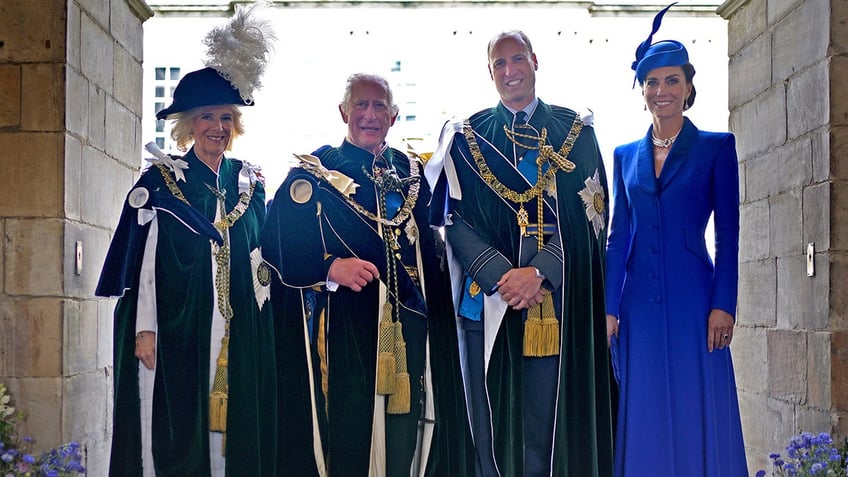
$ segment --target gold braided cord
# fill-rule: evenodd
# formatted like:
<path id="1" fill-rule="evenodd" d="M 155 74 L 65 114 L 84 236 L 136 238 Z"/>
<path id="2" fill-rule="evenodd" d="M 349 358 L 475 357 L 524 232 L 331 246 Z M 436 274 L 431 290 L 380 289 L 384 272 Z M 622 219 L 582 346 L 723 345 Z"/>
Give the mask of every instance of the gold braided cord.
<path id="1" fill-rule="evenodd" d="M 386 226 L 395 227 L 401 224 L 409 217 L 413 210 L 417 201 L 420 190 L 420 175 L 418 169 L 414 163 L 410 162 L 410 178 L 411 182 L 404 202 L 393 219 L 387 219 L 379 216 L 371 212 L 352 198 L 345 194 L 340 194 L 349 205 L 355 209 L 358 213 L 375 222 L 378 222 Z M 325 172 L 307 163 L 301 163 L 303 169 L 319 179 L 329 181 Z"/>
<path id="2" fill-rule="evenodd" d="M 238 202 L 230 212 L 226 214 L 224 194 L 215 187 L 205 184 L 219 202 L 219 206 L 222 219 L 213 225 L 221 232 L 224 242 L 214 253 L 217 266 L 214 280 L 218 302 L 218 308 L 224 320 L 224 333 L 221 340 L 221 347 L 216 362 L 216 369 L 209 397 L 209 430 L 213 432 L 222 432 L 226 436 L 229 390 L 228 355 L 230 328 L 230 322 L 234 315 L 229 297 L 230 293 L 230 261 L 231 257 L 227 229 L 231 227 L 240 219 L 248 208 L 256 186 L 256 182 L 252 182 L 248 192 L 240 193 Z M 172 194 L 187 205 L 191 205 L 179 188 L 169 171 L 164 165 L 156 164 L 168 188 Z M 221 453 L 225 456 L 226 437 L 223 437 Z"/>
<path id="3" fill-rule="evenodd" d="M 233 225 L 243 214 L 247 210 L 256 186 L 256 181 L 251 184 L 248 192 L 240 194 L 239 201 L 233 209 L 227 214 L 223 216 L 222 220 L 214 223 L 215 227 L 222 232 Z M 166 166 L 157 163 L 156 165 L 162 175 L 167 187 L 172 194 L 187 205 L 191 205 L 177 185 Z M 207 185 L 214 194 L 215 189 Z"/>
<path id="4" fill-rule="evenodd" d="M 517 203 L 522 204 L 539 195 L 548 185 L 559 169 L 569 172 L 573 171 L 575 167 L 574 163 L 566 159 L 570 153 L 582 129 L 583 123 L 576 115 L 569 132 L 559 152 L 555 152 L 552 146 L 545 144 L 547 140 L 547 128 L 542 128 L 541 136 L 537 137 L 524 135 L 519 133 L 511 132 L 514 136 L 532 138 L 538 140 L 540 145 L 533 149 L 539 150 L 539 160 L 547 159 L 551 162 L 550 166 L 543 176 L 529 189 L 521 193 L 511 190 L 498 180 L 487 165 L 475 137 L 475 133 L 467 119 L 464 123 L 463 131 L 476 164 L 485 182 L 500 196 Z M 514 142 L 514 137 L 507 135 Z"/>

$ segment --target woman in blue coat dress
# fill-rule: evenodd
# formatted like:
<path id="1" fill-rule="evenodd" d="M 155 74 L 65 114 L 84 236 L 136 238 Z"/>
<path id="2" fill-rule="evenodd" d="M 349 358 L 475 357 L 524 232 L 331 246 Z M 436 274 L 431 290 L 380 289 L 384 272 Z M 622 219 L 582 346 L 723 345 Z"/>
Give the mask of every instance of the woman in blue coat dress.
<path id="1" fill-rule="evenodd" d="M 615 476 L 690 477 L 746 476 L 747 470 L 730 347 L 734 327 L 738 280 L 739 190 L 735 139 L 733 134 L 701 131 L 683 114 L 695 101 L 694 72 L 684 45 L 672 40 L 650 43 L 668 6 L 655 17 L 653 33 L 639 47 L 632 67 L 653 120 L 644 138 L 618 147 L 614 151 L 613 214 L 607 250 L 606 281 L 607 326 L 620 386 L 615 455 Z M 708 253 L 704 234 L 711 214 L 715 224 L 715 263 Z"/>

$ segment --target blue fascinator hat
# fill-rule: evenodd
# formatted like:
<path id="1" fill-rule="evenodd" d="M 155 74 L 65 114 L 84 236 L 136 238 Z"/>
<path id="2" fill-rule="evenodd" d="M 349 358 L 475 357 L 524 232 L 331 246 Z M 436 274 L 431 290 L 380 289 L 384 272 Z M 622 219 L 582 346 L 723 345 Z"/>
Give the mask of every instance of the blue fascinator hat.
<path id="1" fill-rule="evenodd" d="M 652 30 L 647 39 L 640 44 L 636 50 L 635 59 L 630 67 L 636 72 L 634 83 L 634 88 L 636 81 L 642 85 L 648 72 L 660 67 L 671 66 L 681 66 L 689 63 L 688 52 L 682 43 L 674 40 L 663 40 L 652 44 L 653 35 L 658 31 L 664 15 L 676 2 L 669 5 L 655 15 Z"/>

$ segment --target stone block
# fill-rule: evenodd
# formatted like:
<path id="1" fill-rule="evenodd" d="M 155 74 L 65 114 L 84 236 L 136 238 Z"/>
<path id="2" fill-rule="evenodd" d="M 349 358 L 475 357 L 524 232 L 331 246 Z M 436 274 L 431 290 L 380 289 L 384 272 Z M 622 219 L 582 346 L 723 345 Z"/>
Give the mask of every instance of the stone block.
<path id="1" fill-rule="evenodd" d="M 797 404 L 802 402 L 806 395 L 806 384 L 807 346 L 805 333 L 778 329 L 767 330 L 768 364 L 768 395 L 774 399 Z"/>
<path id="2" fill-rule="evenodd" d="M 64 301 L 64 331 L 63 364 L 62 374 L 68 376 L 89 373 L 96 369 L 97 339 L 98 332 L 97 301 L 93 300 L 73 300 L 69 299 Z"/>
<path id="3" fill-rule="evenodd" d="M 81 219 L 84 223 L 111 229 L 115 227 L 126 195 L 132 186 L 135 175 L 135 171 L 123 164 L 119 163 L 97 150 L 90 147 L 83 147 L 82 184 L 90 184 L 96 180 L 98 187 L 86 187 L 82 193 Z"/>
<path id="4" fill-rule="evenodd" d="M 762 36 L 769 36 L 767 29 L 768 28 L 766 11 L 767 7 L 767 0 L 750 0 L 742 3 L 740 7 L 732 12 L 728 22 L 728 54 L 732 57 L 740 50 Z"/>
<path id="5" fill-rule="evenodd" d="M 802 71 L 811 65 L 825 59 L 828 55 L 829 35 L 829 30 L 824 28 L 823 19 L 830 17 L 829 2 L 825 1 L 811 2 L 798 2 L 798 0 L 783 0 L 799 4 L 778 22 L 769 21 L 774 25 L 772 50 L 773 54 L 772 72 L 773 82 L 779 83 Z M 771 7 L 775 2 L 771 1 L 769 5 L 769 11 L 775 11 Z"/>
<path id="6" fill-rule="evenodd" d="M 106 420 L 106 414 L 110 412 L 112 407 L 107 385 L 107 376 L 101 371 L 93 370 L 85 373 L 76 374 L 66 379 L 65 386 L 65 393 L 62 405 L 64 440 L 91 441 L 104 440 L 103 424 Z"/>
<path id="7" fill-rule="evenodd" d="M 834 414 L 827 409 L 818 409 L 804 406 L 798 408 L 798 414 L 797 418 L 798 426 L 798 433 L 805 432 L 809 432 L 814 434 L 818 434 L 822 432 L 826 432 L 832 434 L 834 431 Z"/>
<path id="8" fill-rule="evenodd" d="M 81 196 L 84 189 L 81 179 L 82 163 L 82 146 L 79 138 L 67 133 L 65 139 L 64 183 L 65 196 L 64 199 L 64 215 L 66 219 L 76 221 L 81 220 Z"/>
<path id="9" fill-rule="evenodd" d="M 0 63 L 64 62 L 65 55 L 66 21 L 67 0 L 39 0 L 39 8 L 34 8 L 31 0 L 3 0 L 0 4 L 0 30 L 2 34 L 3 46 L 0 50 Z"/>
<path id="10" fill-rule="evenodd" d="M 808 332 L 807 337 L 807 374 L 808 378 L 807 387 L 806 405 L 802 409 L 814 408 L 821 409 L 831 409 L 831 367 L 830 358 L 831 341 L 829 332 Z M 800 429 L 814 432 L 811 427 L 806 427 L 802 425 Z M 818 433 L 826 429 L 818 428 Z"/>
<path id="11" fill-rule="evenodd" d="M 108 94 L 112 94 L 112 72 L 114 61 L 113 40 L 105 30 L 87 15 L 83 15 L 81 22 L 81 37 L 80 60 L 82 75 L 98 87 L 102 89 Z"/>
<path id="12" fill-rule="evenodd" d="M 830 324 L 829 328 L 831 331 L 848 332 L 848 293 L 844 293 L 845 285 L 843 284 L 848 283 L 848 254 L 842 252 L 836 253 L 831 252 L 829 265 L 830 275 Z"/>
<path id="13" fill-rule="evenodd" d="M 842 331 L 831 334 L 831 344 L 830 355 L 832 378 L 832 398 L 833 410 L 839 412 L 848 412 L 848 332 Z"/>
<path id="14" fill-rule="evenodd" d="M 105 91 L 93 84 L 89 83 L 88 96 L 88 137 L 89 145 L 103 152 L 106 148 L 107 127 L 106 118 L 106 100 L 107 96 Z"/>
<path id="15" fill-rule="evenodd" d="M 768 448 L 770 452 L 780 452 L 784 451 L 791 437 L 797 434 L 796 404 L 779 399 L 772 398 L 768 398 L 767 403 L 767 415 L 766 420 L 767 436 L 769 443 Z"/>
<path id="16" fill-rule="evenodd" d="M 800 189 L 811 183 L 812 167 L 812 149 L 809 138 L 802 138 L 777 147 L 761 156 L 746 161 L 748 172 L 745 178 L 748 182 L 746 187 L 748 200 L 757 200 Z"/>
<path id="17" fill-rule="evenodd" d="M 65 68 L 63 64 L 55 63 L 51 64 L 31 64 L 22 66 L 22 83 L 27 86 L 21 90 L 22 101 L 21 128 L 26 131 L 36 131 L 43 132 L 47 131 L 58 132 L 64 131 L 65 113 Z"/>
<path id="18" fill-rule="evenodd" d="M 754 202 L 744 203 L 740 205 L 740 242 L 739 260 L 743 262 L 749 261 L 767 259 L 770 255 L 769 210 L 768 201 L 764 200 Z"/>
<path id="19" fill-rule="evenodd" d="M 830 128 L 830 130 L 824 128 L 810 134 L 812 150 L 812 177 L 813 183 L 817 183 L 825 181 L 830 178 L 831 162 L 831 134 L 838 134 L 838 131 L 844 129 L 843 133 L 848 132 L 848 128 Z"/>
<path id="20" fill-rule="evenodd" d="M 63 312 L 61 298 L 9 298 L 0 301 L 0 322 L 3 332 L 6 337 L 3 341 L 5 359 L 3 365 L 5 376 L 50 377 L 60 375 L 62 367 L 62 353 L 63 341 L 62 318 Z"/>
<path id="21" fill-rule="evenodd" d="M 848 125 L 848 94 L 845 93 L 846 89 L 845 78 L 848 77 L 848 58 L 841 56 L 834 56 L 830 58 L 829 66 L 830 70 L 827 79 L 827 89 L 822 89 L 817 96 L 821 97 L 829 103 L 829 120 L 832 126 L 841 126 Z M 827 95 L 821 94 L 824 90 L 830 93 Z M 842 30 L 848 30 L 844 25 Z"/>
<path id="22" fill-rule="evenodd" d="M 88 137 L 89 117 L 89 99 L 88 101 L 89 82 L 76 70 L 71 68 L 67 68 L 66 73 L 66 103 L 65 126 L 68 131 L 82 138 Z"/>
<path id="23" fill-rule="evenodd" d="M 743 435 L 748 455 L 760 455 L 766 453 L 770 448 L 770 442 L 768 438 L 768 420 L 770 416 L 768 411 L 767 400 L 765 396 L 759 394 L 755 394 L 739 391 L 738 398 Z"/>
<path id="24" fill-rule="evenodd" d="M 777 282 L 776 259 L 772 258 L 739 263 L 739 285 L 737 311 L 737 323 L 743 327 L 754 326 L 774 327 L 776 323 L 776 298 Z"/>
<path id="25" fill-rule="evenodd" d="M 137 126 L 140 122 L 139 116 L 133 113 L 112 98 L 106 96 L 106 123 L 108 127 L 108 133 L 106 137 L 106 153 L 115 158 L 120 158 L 119 161 L 128 161 L 132 159 L 134 164 L 138 164 L 138 159 L 141 155 L 141 143 L 137 133 Z"/>
<path id="26" fill-rule="evenodd" d="M 802 244 L 802 228 L 798 226 L 802 217 L 801 190 L 796 190 L 773 196 L 768 199 L 769 209 L 770 252 L 777 257 L 793 256 L 805 253 Z"/>
<path id="27" fill-rule="evenodd" d="M 747 186 L 748 179 L 747 177 L 748 171 L 747 162 L 740 162 L 738 167 L 739 179 L 739 198 L 740 204 L 745 203 L 751 201 L 748 197 Z"/>
<path id="28" fill-rule="evenodd" d="M 735 326 L 731 348 L 737 387 L 740 392 L 745 392 L 749 394 L 764 394 L 768 387 L 768 364 L 766 360 L 768 353 L 765 328 L 756 328 L 744 326 Z"/>
<path id="29" fill-rule="evenodd" d="M 113 329 L 115 300 L 97 300 L 98 327 L 97 358 L 97 369 L 111 369 L 113 362 Z"/>
<path id="30" fill-rule="evenodd" d="M 830 237 L 831 241 L 828 250 L 844 252 L 848 250 L 848 182 L 844 181 L 840 181 L 831 183 L 830 192 L 831 192 L 830 209 L 830 226 L 831 230 Z"/>
<path id="31" fill-rule="evenodd" d="M 754 100 L 731 110 L 730 119 L 730 130 L 746 132 L 737 136 L 737 153 L 740 159 L 744 161 L 754 156 L 761 154 L 774 147 L 784 144 L 787 136 L 786 127 L 787 117 L 785 95 L 783 84 L 778 84 Z"/>
<path id="32" fill-rule="evenodd" d="M 111 26 L 111 33 L 118 43 L 124 48 L 139 62 L 143 59 L 143 36 L 142 21 L 131 7 L 127 0 L 111 0 L 110 8 L 111 12 L 110 24 Z"/>
<path id="33" fill-rule="evenodd" d="M 770 0 L 768 4 L 768 22 L 770 25 L 780 21 L 799 5 L 798 4 L 802 2 L 798 0 Z"/>
<path id="34" fill-rule="evenodd" d="M 95 22 L 105 30 L 108 30 L 111 11 L 111 0 L 76 0 L 82 10 L 88 15 L 92 17 Z"/>
<path id="35" fill-rule="evenodd" d="M 0 128 L 11 128 L 20 126 L 21 116 L 21 70 L 19 65 L 0 65 Z"/>
<path id="36" fill-rule="evenodd" d="M 63 246 L 63 222 L 58 219 L 6 219 L 6 241 L 5 258 L 6 268 L 5 272 L 6 294 L 12 296 L 61 296 L 63 292 L 62 280 Z"/>
<path id="37" fill-rule="evenodd" d="M 810 186 L 803 189 L 803 214 L 801 223 L 803 235 L 802 241 L 804 246 L 810 243 L 814 243 L 816 250 L 823 251 L 830 250 L 831 226 L 831 207 L 838 206 L 831 203 L 830 194 L 831 184 L 826 182 Z M 848 223 L 844 231 L 848 232 Z"/>
<path id="38" fill-rule="evenodd" d="M 0 257 L 5 257 L 5 220 L 0 217 Z M 3 261 L 0 261 L 0 300 L 4 299 L 5 281 L 5 266 Z M 0 338 L 0 351 L 3 348 L 2 343 L 2 338 Z M 1 372 L 0 375 L 4 375 Z M 0 368 L 2 368 L 1 364 Z"/>
<path id="39" fill-rule="evenodd" d="M 64 279 L 65 289 L 65 296 L 79 298 L 91 297 L 96 288 L 105 255 L 109 245 L 110 236 L 109 229 L 105 229 L 100 226 L 92 226 L 75 222 L 65 222 L 65 247 L 66 252 Z M 79 242 L 82 250 L 82 266 L 78 275 L 76 270 L 75 253 L 77 241 Z M 113 223 L 117 223 L 117 214 L 113 219 Z M 112 209 L 107 206 L 103 208 Z"/>
<path id="40" fill-rule="evenodd" d="M 848 24 L 846 24 L 845 19 L 848 18 L 848 2 L 844 1 L 834 1 L 830 2 L 830 30 L 831 48 L 834 58 L 840 57 L 848 52 Z"/>
<path id="41" fill-rule="evenodd" d="M 67 27 L 66 44 L 66 60 L 68 68 L 80 71 L 80 59 L 81 33 L 80 29 L 81 25 L 81 11 L 77 2 L 68 2 L 67 19 L 66 23 Z"/>
<path id="42" fill-rule="evenodd" d="M 56 217 L 61 214 L 63 205 L 62 150 L 64 142 L 62 133 L 36 133 L 4 132 L 0 131 L 0 151 L 6 151 L 3 166 L 4 186 L 0 188 L 0 217 Z"/>
<path id="43" fill-rule="evenodd" d="M 19 378 L 10 380 L 8 388 L 13 397 L 18 402 L 17 408 L 25 413 L 24 423 L 21 430 L 23 434 L 33 437 L 35 441 L 34 450 L 38 453 L 58 445 L 62 430 L 61 422 L 62 394 L 62 377 L 57 376 Z"/>
<path id="44" fill-rule="evenodd" d="M 120 46 L 115 46 L 114 86 L 115 100 L 140 118 L 142 114 L 143 80 L 143 69 L 141 63 Z"/>
<path id="45" fill-rule="evenodd" d="M 843 180 L 848 179 L 848 148 L 848 126 L 838 126 L 832 128 L 827 145 L 829 146 L 828 154 L 822 156 L 822 160 L 827 162 L 822 166 L 823 170 L 826 166 L 828 174 L 823 180 L 834 179 L 839 179 Z"/>
<path id="46" fill-rule="evenodd" d="M 790 140 L 806 134 L 828 124 L 831 114 L 831 96 L 829 88 L 831 82 L 828 70 L 828 61 L 824 59 L 812 64 L 797 74 L 792 76 L 787 82 L 787 114 L 790 119 L 788 123 L 788 136 Z"/>
<path id="47" fill-rule="evenodd" d="M 827 258 L 824 254 L 818 254 L 815 258 L 815 274 L 812 278 L 806 275 L 806 257 L 801 255 L 777 259 L 777 326 L 782 329 L 813 330 L 824 330 L 828 327 L 829 315 L 829 268 Z"/>
<path id="48" fill-rule="evenodd" d="M 761 35 L 745 46 L 730 58 L 728 65 L 728 81 L 733 87 L 728 89 L 730 109 L 750 101 L 770 87 L 771 83 L 771 44 L 769 35 Z"/>

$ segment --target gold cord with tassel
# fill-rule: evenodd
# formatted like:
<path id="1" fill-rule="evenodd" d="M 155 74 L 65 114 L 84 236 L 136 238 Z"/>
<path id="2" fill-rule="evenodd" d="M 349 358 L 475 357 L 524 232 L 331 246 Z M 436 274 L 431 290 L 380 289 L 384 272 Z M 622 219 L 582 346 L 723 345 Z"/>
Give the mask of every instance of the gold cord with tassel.
<path id="1" fill-rule="evenodd" d="M 527 313 L 524 330 L 524 356 L 535 357 L 555 356 L 559 354 L 559 324 L 555 312 L 552 295 L 546 292 L 543 297 L 543 301 L 537 305 L 530 308 Z M 541 250 L 544 242 L 544 205 L 543 192 L 540 188 L 537 195 L 537 250 Z M 544 158 L 540 155 L 537 159 L 538 170 L 537 177 L 542 177 Z"/>

